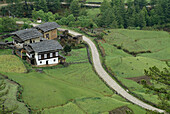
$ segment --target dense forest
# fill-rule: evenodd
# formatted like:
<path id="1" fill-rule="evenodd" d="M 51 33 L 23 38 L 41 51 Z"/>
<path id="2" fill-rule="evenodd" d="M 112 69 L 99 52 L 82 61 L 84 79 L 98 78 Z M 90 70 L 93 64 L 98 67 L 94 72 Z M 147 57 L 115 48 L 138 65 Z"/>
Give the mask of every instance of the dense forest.
<path id="1" fill-rule="evenodd" d="M 108 0 L 104 0 L 101 5 L 100 10 L 100 14 L 96 15 L 95 19 L 90 17 L 87 14 L 86 8 L 83 8 L 82 5 L 83 4 L 76 0 L 70 1 L 72 0 L 66 0 L 66 2 L 69 2 L 69 5 L 65 7 L 62 6 L 60 0 L 23 0 L 25 1 L 17 0 L 6 0 L 7 3 L 11 3 L 12 4 L 6 7 L 2 7 L 0 10 L 0 15 L 6 16 L 21 17 L 31 18 L 35 19 L 40 18 L 44 21 L 55 21 L 60 24 L 62 25 L 66 25 L 72 27 L 83 27 L 94 28 L 98 27 L 109 28 L 118 28 L 141 29 L 150 29 L 157 28 L 155 29 L 164 28 L 169 28 L 170 24 L 170 0 L 151 0 L 149 4 L 146 0 L 128 0 L 126 4 L 123 0 L 112 0 L 109 2 Z"/>

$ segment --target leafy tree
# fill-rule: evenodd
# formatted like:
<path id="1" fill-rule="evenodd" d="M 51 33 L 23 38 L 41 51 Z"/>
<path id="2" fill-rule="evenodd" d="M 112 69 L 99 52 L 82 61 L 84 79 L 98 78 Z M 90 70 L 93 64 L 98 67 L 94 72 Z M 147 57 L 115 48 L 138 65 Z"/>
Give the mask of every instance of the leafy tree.
<path id="1" fill-rule="evenodd" d="M 45 16 L 45 12 L 42 10 L 36 11 L 35 8 L 32 12 L 32 18 L 36 20 L 39 18 L 41 18 L 41 20 L 45 21 L 46 17 Z"/>
<path id="2" fill-rule="evenodd" d="M 61 8 L 61 5 L 60 0 L 47 0 L 47 4 L 48 8 L 50 11 L 55 12 Z"/>
<path id="3" fill-rule="evenodd" d="M 65 2 L 70 3 L 74 0 L 65 0 Z"/>
<path id="4" fill-rule="evenodd" d="M 16 21 L 12 18 L 7 17 L 3 17 L 3 19 L 2 17 L 0 21 L 1 25 L 0 23 L 1 26 L 0 27 L 1 31 L 5 31 L 3 32 L 7 31 L 9 32 L 10 31 L 15 31 L 17 28 Z"/>
<path id="5" fill-rule="evenodd" d="M 47 4 L 46 0 L 38 0 L 36 3 L 36 10 L 43 10 L 45 12 L 49 11 L 48 10 Z"/>
<path id="6" fill-rule="evenodd" d="M 3 30 L 3 25 L 2 24 L 3 20 L 4 19 L 0 18 L 0 32 L 4 31 Z"/>
<path id="7" fill-rule="evenodd" d="M 57 20 L 61 19 L 61 15 L 60 17 L 58 13 L 55 13 L 54 16 L 55 20 Z"/>
<path id="8" fill-rule="evenodd" d="M 87 27 L 92 28 L 94 23 L 93 21 L 86 16 L 82 16 L 78 17 L 78 18 L 76 22 L 76 26 Z"/>
<path id="9" fill-rule="evenodd" d="M 87 12 L 86 8 L 82 8 L 79 13 L 80 16 L 84 15 L 82 16 L 87 16 Z"/>
<path id="10" fill-rule="evenodd" d="M 80 16 L 79 15 L 80 7 L 80 5 L 78 0 L 73 0 L 70 5 L 70 9 L 72 14 L 76 17 Z"/>
<path id="11" fill-rule="evenodd" d="M 70 14 L 67 18 L 66 24 L 68 25 L 70 22 L 75 22 L 75 18 L 73 14 Z"/>
<path id="12" fill-rule="evenodd" d="M 153 8 L 156 3 L 157 5 L 157 1 L 159 0 L 150 0 L 150 3 Z"/>
<path id="13" fill-rule="evenodd" d="M 67 56 L 69 51 L 70 53 L 71 51 L 71 46 L 67 45 L 64 47 L 64 52 L 65 52 Z"/>
<path id="14" fill-rule="evenodd" d="M 45 21 L 50 22 L 51 21 L 55 21 L 55 14 L 54 16 L 52 12 L 47 12 L 49 13 L 45 13 Z"/>
<path id="15" fill-rule="evenodd" d="M 57 22 L 62 25 L 67 25 L 67 18 L 66 17 L 63 17 Z"/>
<path id="16" fill-rule="evenodd" d="M 108 8 L 112 7 L 111 6 L 110 3 L 106 0 L 104 0 L 101 5 L 100 9 L 101 13 L 104 13 L 107 9 Z"/>

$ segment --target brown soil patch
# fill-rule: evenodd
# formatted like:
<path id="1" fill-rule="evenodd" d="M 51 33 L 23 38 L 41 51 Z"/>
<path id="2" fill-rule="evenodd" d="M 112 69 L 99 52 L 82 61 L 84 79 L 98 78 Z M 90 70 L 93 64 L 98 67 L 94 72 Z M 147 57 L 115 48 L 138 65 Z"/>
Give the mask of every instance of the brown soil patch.
<path id="1" fill-rule="evenodd" d="M 151 85 L 150 78 L 151 77 L 145 76 L 142 76 L 138 77 L 126 78 L 126 79 L 132 80 L 138 83 L 142 82 L 140 81 L 142 80 L 146 80 L 146 83 L 150 85 Z"/>
<path id="2" fill-rule="evenodd" d="M 122 106 L 122 107 L 117 108 L 111 111 L 109 111 L 109 114 L 134 114 L 134 113 L 131 109 L 126 106 Z"/>

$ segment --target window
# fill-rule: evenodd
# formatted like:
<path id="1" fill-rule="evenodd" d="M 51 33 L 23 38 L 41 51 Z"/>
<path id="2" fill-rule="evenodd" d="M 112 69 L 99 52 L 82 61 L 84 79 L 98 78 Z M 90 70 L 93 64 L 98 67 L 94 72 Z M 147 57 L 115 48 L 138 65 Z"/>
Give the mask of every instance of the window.
<path id="1" fill-rule="evenodd" d="M 50 57 L 53 57 L 53 53 L 50 53 Z"/>
<path id="2" fill-rule="evenodd" d="M 49 34 L 46 34 L 46 38 L 49 39 Z"/>
<path id="3" fill-rule="evenodd" d="M 56 56 L 58 56 L 58 52 L 56 52 Z"/>
<path id="4" fill-rule="evenodd" d="M 47 58 L 47 54 L 44 54 L 44 58 Z"/>
<path id="5" fill-rule="evenodd" d="M 57 59 L 54 59 L 54 63 L 56 60 Z"/>
<path id="6" fill-rule="evenodd" d="M 42 61 L 40 61 L 40 64 L 42 64 Z"/>
<path id="7" fill-rule="evenodd" d="M 41 55 L 38 55 L 38 58 L 41 59 Z"/>

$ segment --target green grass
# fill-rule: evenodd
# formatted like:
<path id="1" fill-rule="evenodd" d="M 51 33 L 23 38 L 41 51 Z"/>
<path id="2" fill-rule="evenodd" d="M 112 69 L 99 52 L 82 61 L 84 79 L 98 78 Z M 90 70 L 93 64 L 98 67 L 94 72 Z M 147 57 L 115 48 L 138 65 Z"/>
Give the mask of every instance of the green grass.
<path id="1" fill-rule="evenodd" d="M 110 111 L 116 108 L 123 106 L 133 106 L 132 104 L 128 103 L 129 102 L 124 102 L 113 97 L 112 98 L 108 97 L 96 97 L 92 98 L 78 99 L 76 99 L 75 103 L 82 109 L 86 112 L 91 114 L 95 114 L 105 112 Z M 134 106 L 134 108 L 131 110 L 137 110 L 138 113 L 141 112 L 145 113 L 146 112 L 137 106 Z M 138 107 L 139 110 L 135 109 Z M 116 94 L 115 96 L 117 96 Z"/>
<path id="2" fill-rule="evenodd" d="M 158 66 L 158 68 L 162 69 L 166 67 L 168 65 L 164 64 L 166 63 L 155 59 L 144 57 L 124 57 L 122 58 L 116 58 L 110 59 L 112 58 L 107 59 L 106 57 L 106 64 L 109 68 L 113 69 L 112 70 L 117 76 L 122 77 L 128 78 L 129 77 L 135 77 L 142 76 L 146 75 L 144 73 L 144 69 L 149 69 L 149 67 Z"/>
<path id="3" fill-rule="evenodd" d="M 43 111 L 43 114 L 53 113 L 58 112 L 56 113 L 61 113 L 68 114 L 72 113 L 79 114 L 77 113 L 83 114 L 87 113 L 92 114 L 105 113 L 107 112 L 115 109 L 122 106 L 127 106 L 132 109 L 135 114 L 142 114 L 146 113 L 146 111 L 139 107 L 128 102 L 117 99 L 117 97 L 119 96 L 115 95 L 111 98 L 112 97 L 94 97 L 82 98 L 76 99 L 70 103 L 67 104 L 61 107 L 62 106 L 51 109 L 48 109 Z"/>
<path id="4" fill-rule="evenodd" d="M 12 37 L 8 37 L 8 38 L 3 39 L 3 41 L 8 40 L 8 42 L 12 42 L 13 41 Z"/>
<path id="5" fill-rule="evenodd" d="M 32 72 L 28 74 L 20 73 L 8 73 L 7 75 L 12 79 L 16 81 L 21 84 L 24 88 L 23 97 L 24 101 L 30 105 L 33 109 L 39 109 L 47 107 L 57 106 L 60 105 L 65 104 L 71 99 L 73 99 L 81 97 L 92 97 L 96 96 L 109 95 L 113 94 L 111 90 L 103 83 L 93 71 L 91 66 L 90 65 L 86 63 L 87 64 L 77 64 L 69 66 L 69 67 L 58 69 L 45 70 L 46 73 L 47 71 L 47 74 L 43 74 L 34 72 Z M 88 71 L 88 73 L 85 72 Z"/>
<path id="6" fill-rule="evenodd" d="M 149 50 L 154 53 L 154 52 L 158 52 L 164 49 L 168 48 L 170 40 L 169 33 L 161 31 L 150 31 L 132 30 L 127 30 L 118 29 L 114 30 L 111 30 L 111 33 L 107 36 L 104 37 L 108 43 L 112 45 L 115 44 L 119 46 L 122 46 L 123 49 L 126 49 L 130 51 L 130 52 L 134 51 L 135 52 L 141 51 L 145 51 Z M 168 55 L 167 53 L 165 56 Z"/>
<path id="7" fill-rule="evenodd" d="M 92 19 L 96 18 L 99 13 L 100 15 L 100 9 L 98 8 L 93 8 L 91 9 L 87 9 L 87 16 Z"/>
<path id="8" fill-rule="evenodd" d="M 61 106 L 54 108 L 50 109 L 46 109 L 42 111 L 42 114 L 84 114 L 84 113 L 78 106 L 73 103 L 72 104 L 71 102 L 63 106 Z"/>
<path id="9" fill-rule="evenodd" d="M 70 56 L 65 56 L 66 58 L 66 62 L 69 62 L 67 63 L 72 62 L 88 62 L 87 52 L 86 48 L 83 48 L 79 49 L 72 49 L 71 53 L 70 51 Z"/>
<path id="10" fill-rule="evenodd" d="M 170 51 L 170 47 L 166 47 L 168 48 L 165 48 L 160 51 L 155 52 L 151 54 L 146 53 L 144 54 L 139 54 L 139 56 L 146 57 L 148 57 L 160 60 L 169 61 L 170 61 L 170 53 L 169 55 Z"/>
<path id="11" fill-rule="evenodd" d="M 21 73 L 26 72 L 26 69 L 24 65 L 20 60 L 19 58 L 13 55 L 0 55 L 0 72 L 12 72 Z"/>
<path id="12" fill-rule="evenodd" d="M 12 49 L 0 49 L 0 55 L 8 55 L 12 54 Z"/>
<path id="13" fill-rule="evenodd" d="M 13 83 L 8 80 L 5 80 L 6 86 L 6 87 L 2 92 L 7 90 L 8 87 L 9 89 L 9 90 L 8 94 L 2 97 L 2 98 L 6 99 L 4 104 L 6 108 L 7 106 L 8 108 L 9 109 L 13 109 L 16 105 L 18 108 L 14 111 L 15 113 L 28 114 L 28 110 L 25 106 L 25 104 L 16 100 L 16 96 L 18 85 Z"/>
<path id="14" fill-rule="evenodd" d="M 65 68 L 49 69 L 44 69 L 45 73 L 40 73 L 32 72 L 27 74 L 25 73 L 7 73 L 8 77 L 14 80 L 22 85 L 24 89 L 23 94 L 23 98 L 24 102 L 30 105 L 34 112 L 45 109 L 41 112 L 45 114 L 57 112 L 58 113 L 81 113 L 79 114 L 84 113 L 84 111 L 90 113 L 106 112 L 114 109 L 120 106 L 131 106 L 132 104 L 127 102 L 127 101 L 120 97 L 116 95 L 113 95 L 113 93 L 98 77 L 94 72 L 91 65 L 87 63 L 82 63 L 84 64 L 75 64 Z M 145 112 L 145 110 L 140 108 L 137 110 Z M 132 107 L 134 108 L 131 110 L 136 110 L 137 106 L 135 106 L 136 108 Z M 101 99 L 96 99 L 96 98 L 100 98 Z M 109 96 L 111 97 L 106 97 Z M 73 103 L 68 103 L 71 102 Z"/>
<path id="15" fill-rule="evenodd" d="M 128 87 L 130 91 L 134 91 L 133 92 L 149 101 L 153 102 L 154 103 L 158 105 L 159 101 L 156 95 L 152 95 L 152 93 L 150 93 L 146 94 L 146 89 L 141 85 L 134 81 L 126 79 L 126 78 L 133 77 L 137 77 L 144 76 L 144 69 L 149 69 L 149 67 L 151 67 L 156 66 L 162 70 L 163 68 L 167 67 L 166 63 L 160 60 L 166 60 L 168 61 L 170 57 L 169 52 L 170 54 L 170 46 L 169 44 L 170 40 L 169 33 L 162 31 L 151 31 L 133 30 L 117 29 L 113 29 L 115 30 L 110 30 L 111 32 L 104 36 L 104 38 L 106 42 L 100 42 L 100 44 L 104 49 L 106 54 L 105 59 L 105 63 L 109 69 L 111 69 L 115 75 L 124 85 Z M 121 46 L 122 48 L 127 50 L 136 52 L 141 51 L 145 51 L 149 50 L 153 52 L 151 53 L 139 54 L 135 57 L 125 52 L 121 49 L 118 49 L 112 45 L 114 45 Z"/>
<path id="16" fill-rule="evenodd" d="M 3 55 L 8 53 L 12 50 L 1 50 L 0 54 L 3 59 L 2 63 L 0 65 L 7 66 L 6 69 L 0 70 L 0 72 L 6 75 L 11 79 L 19 83 L 24 89 L 23 94 L 22 92 L 22 97 L 25 103 L 29 105 L 34 113 L 41 111 L 44 114 L 58 113 L 71 114 L 69 113 L 79 114 L 87 112 L 90 113 L 99 113 L 97 112 L 106 113 L 120 106 L 124 106 L 133 107 L 132 110 L 140 112 L 145 112 L 145 110 L 136 106 L 134 106 L 130 103 L 129 103 L 124 99 L 119 96 L 114 94 L 113 91 L 108 88 L 101 79 L 97 76 L 93 70 L 92 66 L 88 63 L 74 64 L 70 65 L 67 67 L 61 67 L 44 68 L 44 73 L 34 72 L 36 68 L 32 68 L 32 71 L 28 73 L 16 73 L 9 67 L 14 67 L 17 72 L 16 67 L 17 68 L 21 62 L 19 58 L 13 55 Z M 68 62 L 88 62 L 87 53 L 86 47 L 79 49 L 73 49 L 70 56 L 66 56 Z M 17 110 L 18 113 L 26 113 L 24 107 L 22 111 L 23 103 Z M 16 91 L 10 89 L 11 94 L 15 95 Z M 10 72 L 3 73 L 7 68 L 10 69 Z M 107 105 L 111 105 L 108 108 Z M 100 98 L 99 100 L 95 98 Z M 13 102 L 13 100 L 10 101 Z M 9 103 L 6 104 L 9 105 Z"/>

